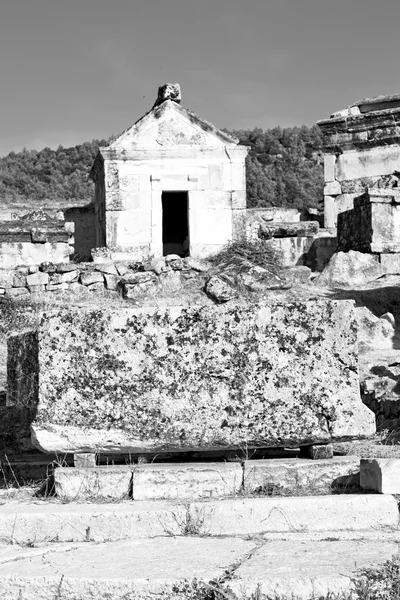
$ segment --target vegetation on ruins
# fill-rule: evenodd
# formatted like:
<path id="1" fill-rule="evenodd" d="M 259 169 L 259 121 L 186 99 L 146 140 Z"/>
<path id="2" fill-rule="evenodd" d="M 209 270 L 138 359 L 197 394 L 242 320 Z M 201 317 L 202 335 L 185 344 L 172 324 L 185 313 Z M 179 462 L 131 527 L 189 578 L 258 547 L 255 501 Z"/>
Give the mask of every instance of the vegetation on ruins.
<path id="1" fill-rule="evenodd" d="M 309 127 L 304 126 L 289 128 L 276 127 L 265 131 L 260 129 L 233 131 L 241 143 L 251 147 L 247 160 L 247 199 L 249 207 L 285 206 L 299 209 L 319 206 L 323 198 L 322 140 L 318 126 Z M 33 208 L 39 204 L 53 205 L 62 207 L 89 203 L 93 198 L 94 185 L 88 176 L 99 147 L 105 145 L 114 138 L 107 140 L 93 140 L 71 148 L 64 148 L 60 145 L 55 151 L 45 147 L 42 151 L 24 149 L 20 153 L 11 152 L 0 160 L 0 197 L 5 204 L 29 206 Z"/>

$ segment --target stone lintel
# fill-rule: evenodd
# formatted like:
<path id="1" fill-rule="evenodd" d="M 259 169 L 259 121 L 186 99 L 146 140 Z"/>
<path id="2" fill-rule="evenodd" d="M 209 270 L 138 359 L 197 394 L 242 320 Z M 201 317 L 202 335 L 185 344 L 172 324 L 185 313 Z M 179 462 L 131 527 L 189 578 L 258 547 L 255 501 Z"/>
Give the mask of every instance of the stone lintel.
<path id="1" fill-rule="evenodd" d="M 265 223 L 261 222 L 260 225 L 259 235 L 263 238 L 275 238 L 298 237 L 313 237 L 319 232 L 319 225 L 317 221 L 302 221 L 297 223 L 287 222 L 269 222 Z"/>

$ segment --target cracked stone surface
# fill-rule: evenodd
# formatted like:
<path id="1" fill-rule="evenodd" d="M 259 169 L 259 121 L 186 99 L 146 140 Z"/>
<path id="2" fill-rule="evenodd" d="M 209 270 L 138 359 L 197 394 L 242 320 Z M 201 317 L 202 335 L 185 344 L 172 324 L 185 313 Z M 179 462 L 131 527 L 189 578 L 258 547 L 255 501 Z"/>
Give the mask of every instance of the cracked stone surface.
<path id="1" fill-rule="evenodd" d="M 351 580 L 357 569 L 383 563 L 398 552 L 398 544 L 395 535 L 379 542 L 372 538 L 357 537 L 345 540 L 338 538 L 309 540 L 304 535 L 282 540 L 226 538 L 173 537 L 144 540 L 98 543 L 50 545 L 44 548 L 7 548 L 7 558 L 4 548 L 0 548 L 0 595 L 8 600 L 53 600 L 58 597 L 68 600 L 79 598 L 102 600 L 122 600 L 128 597 L 133 600 L 186 599 L 192 589 L 209 589 L 210 585 L 243 599 L 250 598 L 257 589 L 266 595 L 281 594 L 280 598 L 309 598 L 313 592 L 318 594 L 337 593 L 351 588 Z"/>

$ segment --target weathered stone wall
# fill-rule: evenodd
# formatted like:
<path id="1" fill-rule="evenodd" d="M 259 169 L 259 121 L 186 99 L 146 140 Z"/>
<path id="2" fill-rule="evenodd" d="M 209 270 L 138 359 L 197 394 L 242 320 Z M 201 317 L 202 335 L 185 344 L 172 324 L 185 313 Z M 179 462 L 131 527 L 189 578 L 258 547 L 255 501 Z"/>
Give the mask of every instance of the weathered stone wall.
<path id="1" fill-rule="evenodd" d="M 12 268 L 18 265 L 37 265 L 42 262 L 52 260 L 56 262 L 68 261 L 74 250 L 74 224 L 58 220 L 39 220 L 21 219 L 0 223 L 0 269 Z"/>
<path id="2" fill-rule="evenodd" d="M 37 332 L 37 356 L 33 357 L 30 376 L 38 376 L 37 394 L 30 386 L 16 394 L 29 405 L 37 405 L 37 416 L 33 426 L 33 438 L 37 447 L 45 451 L 101 450 L 106 451 L 149 451 L 203 449 L 245 446 L 287 446 L 369 435 L 374 431 L 374 415 L 360 402 L 357 354 L 357 328 L 352 302 L 319 301 L 304 304 L 276 305 L 251 304 L 246 306 L 135 309 L 121 310 L 117 313 L 105 311 L 70 311 L 44 314 Z M 31 347 L 32 334 L 13 337 L 13 361 L 17 355 L 17 343 Z"/>
<path id="3" fill-rule="evenodd" d="M 210 265 L 188 257 L 183 259 L 176 255 L 172 255 L 146 262 L 131 263 L 121 262 L 113 263 L 107 254 L 100 259 L 95 252 L 95 262 L 83 263 L 65 263 L 57 264 L 46 262 L 34 267 L 20 267 L 8 270 L 0 270 L 0 296 L 17 298 L 46 293 L 56 294 L 66 292 L 79 294 L 106 290 L 125 297 L 134 299 L 146 293 L 151 294 L 168 291 L 182 291 L 186 283 L 198 275 L 205 274 Z"/>

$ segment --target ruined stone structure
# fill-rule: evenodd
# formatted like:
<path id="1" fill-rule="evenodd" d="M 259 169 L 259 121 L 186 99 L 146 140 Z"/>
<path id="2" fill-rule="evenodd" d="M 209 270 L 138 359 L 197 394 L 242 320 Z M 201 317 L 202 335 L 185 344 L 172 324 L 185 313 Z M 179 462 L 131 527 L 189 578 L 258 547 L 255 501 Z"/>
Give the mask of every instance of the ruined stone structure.
<path id="1" fill-rule="evenodd" d="M 0 222 L 0 269 L 11 269 L 20 265 L 29 266 L 52 260 L 52 261 L 62 263 L 70 260 L 70 256 L 74 254 L 74 223 L 67 223 L 62 218 L 52 217 L 40 211 L 26 214 L 23 218 Z"/>
<path id="2" fill-rule="evenodd" d="M 337 215 L 353 208 L 354 198 L 363 194 L 368 190 L 396 189 L 399 185 L 400 167 L 400 95 L 393 96 L 381 96 L 356 102 L 348 108 L 333 114 L 331 118 L 317 123 L 323 132 L 325 153 L 324 163 L 325 227 L 332 228 L 337 226 Z"/>
<path id="3" fill-rule="evenodd" d="M 168 84 L 160 88 L 158 98 L 153 108 L 108 146 L 101 148 L 91 171 L 91 177 L 96 184 L 95 198 L 97 230 L 97 247 L 106 246 L 111 249 L 113 259 L 142 259 L 150 255 L 161 256 L 173 253 L 183 256 L 205 257 L 219 250 L 228 243 L 243 234 L 246 206 L 245 159 L 248 147 L 238 145 L 238 140 L 217 129 L 180 104 L 180 92 L 178 84 Z"/>

